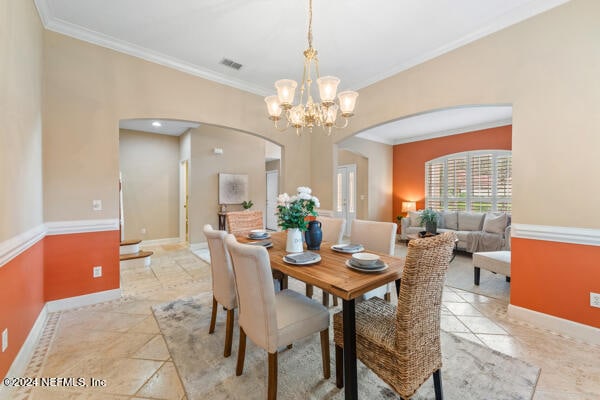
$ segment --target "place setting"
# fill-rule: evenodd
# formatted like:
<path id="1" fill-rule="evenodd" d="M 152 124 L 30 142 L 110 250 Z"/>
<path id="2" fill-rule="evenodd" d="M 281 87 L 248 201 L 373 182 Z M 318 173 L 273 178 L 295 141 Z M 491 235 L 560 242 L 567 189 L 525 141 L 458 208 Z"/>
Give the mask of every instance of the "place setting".
<path id="1" fill-rule="evenodd" d="M 332 250 L 338 252 L 350 254 L 361 252 L 365 250 L 362 244 L 343 244 L 339 243 L 341 244 L 336 244 L 332 246 L 331 247 Z"/>
<path id="2" fill-rule="evenodd" d="M 289 264 L 296 265 L 309 265 L 317 263 L 321 261 L 321 257 L 319 254 L 309 251 L 298 253 L 290 253 L 283 257 L 283 261 Z"/>
<path id="3" fill-rule="evenodd" d="M 390 267 L 381 260 L 379 256 L 375 254 L 363 252 L 354 253 L 350 259 L 346 260 L 345 265 L 349 268 L 357 271 L 371 273 L 384 271 Z"/>

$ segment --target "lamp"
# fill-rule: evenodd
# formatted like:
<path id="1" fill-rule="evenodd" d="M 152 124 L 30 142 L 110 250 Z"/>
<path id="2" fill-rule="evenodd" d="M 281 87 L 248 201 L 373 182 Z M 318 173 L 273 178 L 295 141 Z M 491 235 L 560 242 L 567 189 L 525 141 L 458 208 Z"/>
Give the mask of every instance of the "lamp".
<path id="1" fill-rule="evenodd" d="M 309 0 L 308 48 L 303 53 L 305 58 L 303 75 L 299 90 L 299 103 L 294 105 L 294 97 L 298 85 L 296 81 L 289 79 L 282 79 L 275 82 L 277 94 L 265 98 L 269 119 L 273 121 L 276 129 L 284 131 L 290 127 L 294 127 L 298 136 L 305 127 L 311 132 L 314 126 L 319 126 L 330 135 L 333 128 L 344 128 L 348 126 L 349 118 L 353 116 L 358 93 L 353 91 L 341 91 L 337 96 L 338 103 L 336 105 L 336 93 L 340 79 L 333 76 L 320 76 L 318 66 L 317 50 L 312 47 L 312 0 Z M 311 94 L 311 89 L 313 69 L 316 77 L 321 103 L 315 103 Z M 282 117 L 282 112 L 286 122 L 286 126 L 282 128 L 278 127 L 278 122 Z M 340 125 L 336 124 L 338 120 L 338 114 L 344 119 L 344 123 Z M 306 104 L 302 103 L 306 93 Z"/>
<path id="2" fill-rule="evenodd" d="M 416 202 L 412 201 L 403 201 L 402 204 L 401 211 L 402 213 L 406 213 L 408 216 L 408 212 L 415 211 L 416 211 Z"/>

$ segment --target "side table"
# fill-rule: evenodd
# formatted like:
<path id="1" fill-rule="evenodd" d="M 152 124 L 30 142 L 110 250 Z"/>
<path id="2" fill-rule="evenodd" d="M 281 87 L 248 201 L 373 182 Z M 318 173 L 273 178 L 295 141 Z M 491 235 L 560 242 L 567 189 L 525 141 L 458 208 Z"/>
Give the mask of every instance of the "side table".
<path id="1" fill-rule="evenodd" d="M 218 229 L 223 231 L 226 230 L 226 218 L 227 212 L 218 212 Z"/>

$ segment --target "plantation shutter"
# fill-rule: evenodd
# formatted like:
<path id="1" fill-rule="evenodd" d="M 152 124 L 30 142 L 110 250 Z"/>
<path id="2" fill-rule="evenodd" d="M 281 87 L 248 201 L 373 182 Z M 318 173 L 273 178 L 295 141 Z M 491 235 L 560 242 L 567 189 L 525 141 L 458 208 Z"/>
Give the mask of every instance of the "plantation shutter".
<path id="1" fill-rule="evenodd" d="M 496 188 L 497 192 L 496 196 L 497 204 L 497 210 L 509 212 L 511 211 L 512 187 L 512 160 L 511 155 L 499 155 L 496 160 L 496 167 L 497 179 Z"/>
<path id="2" fill-rule="evenodd" d="M 492 154 L 479 154 L 471 156 L 471 210 L 481 212 L 491 211 L 493 207 L 493 192 L 494 188 L 493 175 Z"/>
<path id="3" fill-rule="evenodd" d="M 467 210 L 467 156 L 462 157 L 449 159 L 447 161 L 447 203 L 446 210 Z"/>
<path id="4" fill-rule="evenodd" d="M 426 207 L 436 210 L 440 210 L 444 209 L 442 200 L 444 177 L 444 162 L 426 162 Z"/>

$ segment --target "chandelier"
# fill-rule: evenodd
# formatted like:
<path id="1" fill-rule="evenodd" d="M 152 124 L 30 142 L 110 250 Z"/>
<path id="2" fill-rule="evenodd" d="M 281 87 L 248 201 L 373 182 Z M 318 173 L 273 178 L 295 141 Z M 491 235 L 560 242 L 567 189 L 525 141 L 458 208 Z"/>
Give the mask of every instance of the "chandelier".
<path id="1" fill-rule="evenodd" d="M 319 126 L 330 135 L 333 128 L 344 128 L 348 126 L 349 118 L 353 116 L 358 93 L 353 91 L 343 91 L 338 94 L 336 103 L 336 93 L 340 79 L 333 76 L 320 76 L 318 65 L 317 50 L 312 47 L 312 0 L 309 1 L 308 49 L 303 52 L 305 59 L 302 79 L 299 90 L 299 103 L 294 105 L 295 92 L 298 85 L 296 81 L 289 79 L 282 79 L 275 82 L 275 87 L 278 95 L 267 96 L 265 100 L 270 120 L 274 121 L 275 128 L 283 132 L 290 127 L 296 128 L 296 133 L 299 134 L 306 127 L 311 133 L 313 127 Z M 311 94 L 311 85 L 313 81 L 313 73 L 315 73 L 321 102 L 315 103 Z M 287 124 L 281 128 L 278 123 L 282 118 L 282 112 Z M 339 123 L 338 114 L 344 119 L 343 123 Z M 306 103 L 303 102 L 306 95 Z"/>

